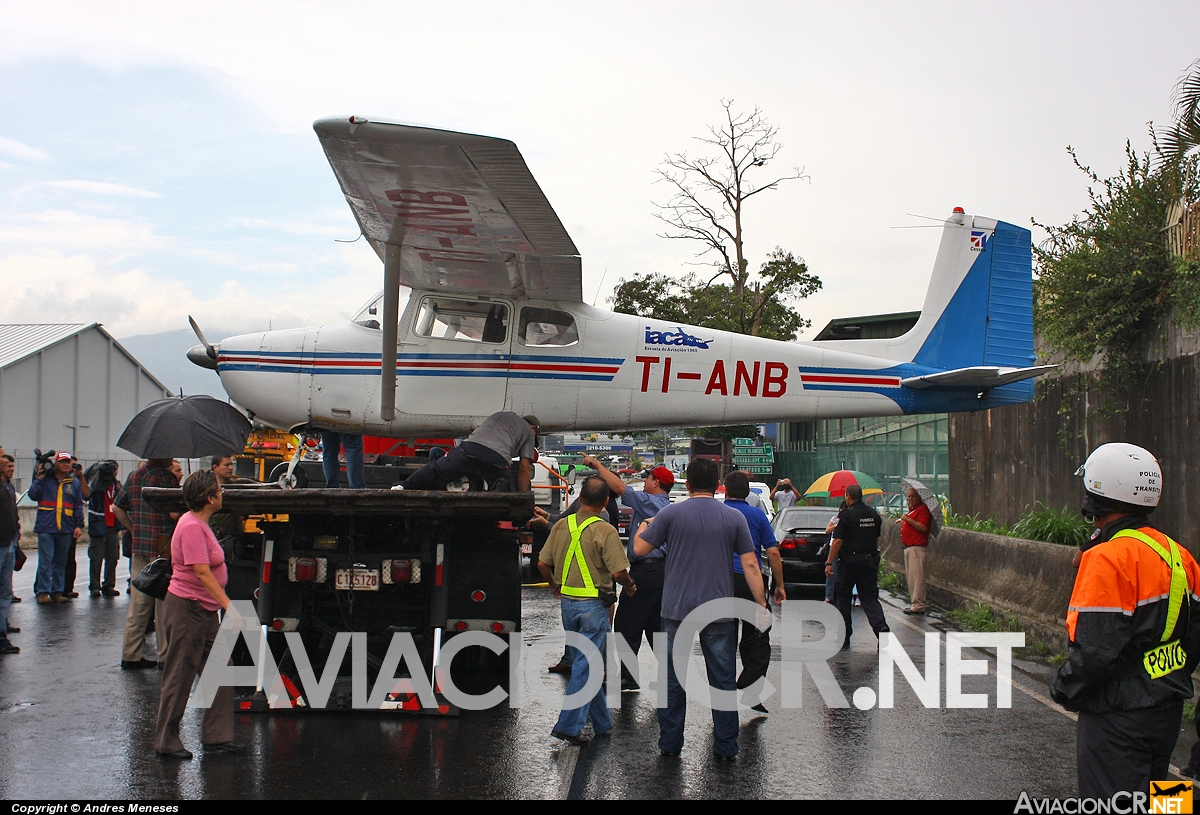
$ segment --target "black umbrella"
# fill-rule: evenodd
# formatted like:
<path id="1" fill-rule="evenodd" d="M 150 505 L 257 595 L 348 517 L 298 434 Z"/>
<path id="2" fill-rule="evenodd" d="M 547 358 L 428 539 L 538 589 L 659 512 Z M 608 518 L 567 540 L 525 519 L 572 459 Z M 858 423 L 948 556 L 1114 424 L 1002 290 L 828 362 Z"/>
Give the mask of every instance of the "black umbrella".
<path id="1" fill-rule="evenodd" d="M 240 453 L 252 428 L 246 417 L 228 403 L 204 394 L 184 397 L 163 399 L 150 404 L 133 418 L 117 442 L 118 446 L 144 458 L 189 458 L 220 454 Z"/>

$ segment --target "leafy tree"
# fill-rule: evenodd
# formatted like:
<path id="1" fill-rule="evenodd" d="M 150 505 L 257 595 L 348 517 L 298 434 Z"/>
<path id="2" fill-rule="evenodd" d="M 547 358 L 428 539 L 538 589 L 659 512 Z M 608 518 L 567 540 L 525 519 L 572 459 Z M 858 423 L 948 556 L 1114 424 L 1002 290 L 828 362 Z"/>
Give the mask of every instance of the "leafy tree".
<path id="1" fill-rule="evenodd" d="M 1120 175 L 1102 179 L 1067 148 L 1075 164 L 1089 179 L 1090 208 L 1061 227 L 1039 224 L 1050 234 L 1046 242 L 1034 248 L 1037 271 L 1035 286 L 1035 321 L 1048 344 L 1081 361 L 1102 353 L 1108 385 L 1128 384 L 1132 375 L 1141 368 L 1145 348 L 1161 320 L 1174 305 L 1179 320 L 1189 324 L 1200 317 L 1200 273 L 1195 262 L 1170 256 L 1162 232 L 1169 206 L 1181 195 L 1195 201 L 1200 187 L 1197 182 L 1197 159 L 1194 155 L 1175 164 L 1153 161 L 1149 153 L 1139 155 L 1126 143 L 1126 167 Z"/>
<path id="2" fill-rule="evenodd" d="M 790 303 L 807 297 L 821 288 L 821 280 L 809 272 L 805 262 L 777 246 L 762 266 L 756 279 L 739 294 L 732 285 L 706 283 L 693 274 L 677 281 L 664 274 L 654 273 L 621 280 L 609 301 L 615 311 L 674 322 L 787 341 L 794 340 L 800 330 L 812 325 Z"/>

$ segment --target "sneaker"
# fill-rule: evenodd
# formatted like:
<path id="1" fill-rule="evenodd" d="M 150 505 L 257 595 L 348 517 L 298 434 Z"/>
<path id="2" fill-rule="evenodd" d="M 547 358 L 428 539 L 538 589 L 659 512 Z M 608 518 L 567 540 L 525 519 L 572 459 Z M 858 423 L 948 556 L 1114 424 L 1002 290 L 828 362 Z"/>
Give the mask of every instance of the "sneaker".
<path id="1" fill-rule="evenodd" d="M 907 615 L 923 615 L 927 612 L 923 608 L 919 609 L 911 607 L 907 607 L 902 610 Z"/>
<path id="2" fill-rule="evenodd" d="M 402 491 L 406 488 L 401 484 L 397 484 L 389 488 L 393 491 Z"/>
<path id="3" fill-rule="evenodd" d="M 62 592 L 54 592 L 51 596 L 52 601 L 56 603 L 66 603 L 70 602 L 70 598 Z"/>
<path id="4" fill-rule="evenodd" d="M 119 597 L 121 593 L 113 588 L 103 588 L 100 592 L 102 596 L 107 597 Z"/>
<path id="5" fill-rule="evenodd" d="M 581 735 L 570 735 L 556 730 L 552 730 L 551 735 L 556 738 L 563 740 L 580 747 L 586 747 L 590 741 L 588 737 Z"/>
<path id="6" fill-rule="evenodd" d="M 50 595 L 46 593 L 42 593 L 37 595 L 37 604 L 48 604 L 52 602 Z"/>

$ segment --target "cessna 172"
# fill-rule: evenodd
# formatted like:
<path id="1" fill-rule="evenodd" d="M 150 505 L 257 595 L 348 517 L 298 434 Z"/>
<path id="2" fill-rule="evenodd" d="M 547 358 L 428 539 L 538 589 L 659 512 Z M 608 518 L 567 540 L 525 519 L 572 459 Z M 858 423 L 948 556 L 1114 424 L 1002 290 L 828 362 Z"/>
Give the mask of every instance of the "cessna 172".
<path id="1" fill-rule="evenodd" d="M 1034 378 L 1054 367 L 1034 365 L 1030 233 L 1027 229 L 955 210 L 946 220 L 923 308 L 915 327 L 893 339 L 783 342 L 604 311 L 583 303 L 580 255 L 513 143 L 502 139 L 349 118 L 317 120 L 314 128 L 365 237 L 384 262 L 384 288 L 348 323 L 246 334 L 211 345 L 192 322 L 201 343 L 187 353 L 192 362 L 216 370 L 229 396 L 264 424 L 290 431 L 324 429 L 389 436 L 468 432 L 496 410 L 538 415 L 545 430 L 587 430 L 731 424 L 976 410 L 1032 399 Z"/>

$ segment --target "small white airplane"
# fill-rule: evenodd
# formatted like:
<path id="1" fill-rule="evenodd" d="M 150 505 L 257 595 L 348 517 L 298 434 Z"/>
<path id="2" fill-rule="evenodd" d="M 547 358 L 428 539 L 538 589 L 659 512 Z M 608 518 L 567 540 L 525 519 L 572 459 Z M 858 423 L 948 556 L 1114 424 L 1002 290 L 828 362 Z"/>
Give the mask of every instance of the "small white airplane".
<path id="1" fill-rule="evenodd" d="M 1031 400 L 1034 378 L 1055 367 L 1034 365 L 1030 231 L 957 209 L 947 218 L 920 319 L 905 335 L 891 339 L 784 342 L 609 312 L 583 303 L 580 255 L 513 143 L 504 139 L 348 118 L 318 120 L 313 126 L 365 237 L 384 262 L 384 288 L 348 323 L 246 334 L 209 345 L 193 321 L 200 344 L 187 353 L 192 362 L 217 371 L 229 396 L 258 422 L 294 433 L 322 429 L 386 436 L 467 433 L 494 411 L 538 415 L 544 431 L 736 424 L 976 410 Z"/>

